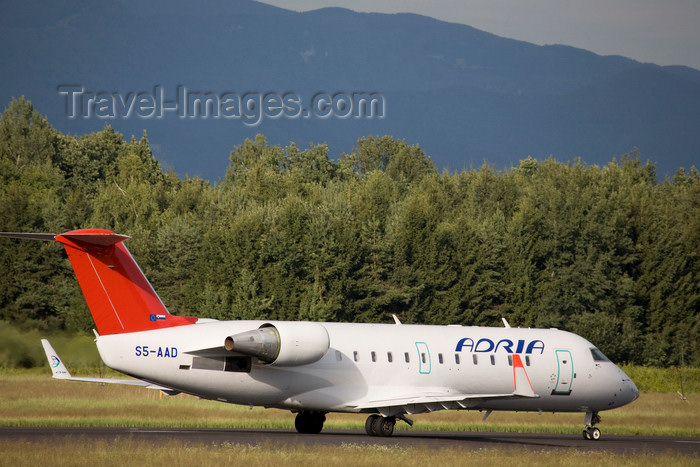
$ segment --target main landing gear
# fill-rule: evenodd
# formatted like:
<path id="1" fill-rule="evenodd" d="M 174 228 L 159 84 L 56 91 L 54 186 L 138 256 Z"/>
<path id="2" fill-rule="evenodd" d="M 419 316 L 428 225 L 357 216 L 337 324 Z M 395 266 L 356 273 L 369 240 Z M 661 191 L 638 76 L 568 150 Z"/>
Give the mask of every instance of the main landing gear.
<path id="1" fill-rule="evenodd" d="M 599 429 L 595 425 L 601 422 L 601 419 L 597 412 L 587 412 L 585 418 L 584 423 L 586 426 L 583 430 L 582 434 L 584 439 L 589 440 L 597 440 L 601 438 L 601 433 Z"/>
<path id="2" fill-rule="evenodd" d="M 402 415 L 386 417 L 376 414 L 372 414 L 367 419 L 365 425 L 365 430 L 369 436 L 376 436 L 387 437 L 392 436 L 397 419 L 400 419 L 413 426 L 413 421 Z M 326 413 L 318 411 L 301 411 L 297 413 L 295 420 L 295 427 L 298 432 L 304 434 L 317 434 L 321 432 L 326 418 Z"/>
<path id="3" fill-rule="evenodd" d="M 413 421 L 407 418 L 403 414 L 391 417 L 386 417 L 376 414 L 372 414 L 367 419 L 365 425 L 366 433 L 370 436 L 378 436 L 387 437 L 392 436 L 397 419 L 401 419 L 411 426 L 413 425 Z"/>
<path id="4" fill-rule="evenodd" d="M 321 433 L 326 417 L 324 412 L 310 411 L 301 411 L 297 413 L 295 420 L 295 427 L 298 432 L 304 434 L 316 434 Z"/>
<path id="5" fill-rule="evenodd" d="M 376 414 L 372 414 L 367 419 L 365 425 L 366 433 L 370 436 L 379 436 L 388 437 L 392 435 L 396 421 L 396 417 L 384 417 Z"/>

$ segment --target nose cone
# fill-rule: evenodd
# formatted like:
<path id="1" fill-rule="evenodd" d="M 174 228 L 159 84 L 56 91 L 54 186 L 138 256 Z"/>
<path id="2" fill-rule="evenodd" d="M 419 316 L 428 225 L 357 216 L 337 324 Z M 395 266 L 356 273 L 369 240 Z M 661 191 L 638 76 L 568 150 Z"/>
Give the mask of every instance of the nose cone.
<path id="1" fill-rule="evenodd" d="M 622 370 L 618 370 L 622 377 L 622 387 L 618 396 L 620 405 L 625 405 L 631 403 L 639 397 L 639 392 L 636 386 L 632 380 Z"/>
<path id="2" fill-rule="evenodd" d="M 629 403 L 635 401 L 639 396 L 639 391 L 634 383 L 631 379 L 627 378 L 627 379 L 623 380 L 624 388 L 625 392 L 628 394 L 629 400 L 624 403 Z"/>

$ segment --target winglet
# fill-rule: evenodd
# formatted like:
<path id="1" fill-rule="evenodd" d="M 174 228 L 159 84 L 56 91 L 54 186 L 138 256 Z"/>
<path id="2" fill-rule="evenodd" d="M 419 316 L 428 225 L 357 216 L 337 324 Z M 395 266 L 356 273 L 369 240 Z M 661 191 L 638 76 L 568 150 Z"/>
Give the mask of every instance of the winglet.
<path id="1" fill-rule="evenodd" d="M 154 384 L 147 381 L 136 379 L 122 379 L 106 378 L 84 377 L 75 377 L 71 375 L 47 339 L 41 339 L 47 358 L 53 374 L 53 378 L 65 380 L 76 381 L 100 383 L 107 383 L 129 385 L 140 386 L 160 390 L 167 395 L 174 395 L 179 393 L 180 391 L 167 387 Z"/>
<path id="2" fill-rule="evenodd" d="M 523 365 L 522 360 L 519 354 L 513 354 L 513 364 L 514 386 L 514 390 L 513 395 L 525 397 L 540 397 L 535 394 L 528 376 Z"/>
<path id="3" fill-rule="evenodd" d="M 73 378 L 47 339 L 41 339 L 41 342 L 45 351 L 48 361 L 52 371 L 53 377 L 59 379 L 69 379 Z"/>

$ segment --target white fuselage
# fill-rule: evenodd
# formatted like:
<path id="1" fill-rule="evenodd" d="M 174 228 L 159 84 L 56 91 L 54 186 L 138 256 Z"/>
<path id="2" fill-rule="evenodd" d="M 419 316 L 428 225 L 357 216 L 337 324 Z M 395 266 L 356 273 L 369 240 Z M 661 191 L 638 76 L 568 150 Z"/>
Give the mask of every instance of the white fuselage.
<path id="1" fill-rule="evenodd" d="M 111 368 L 158 385 L 202 397 L 231 403 L 301 410 L 315 410 L 329 412 L 354 412 L 369 411 L 374 407 L 398 405 L 395 413 L 415 413 L 443 409 L 472 409 L 595 412 L 619 407 L 637 399 L 637 389 L 626 374 L 611 362 L 603 358 L 594 359 L 593 345 L 575 334 L 555 329 L 494 328 L 481 327 L 335 323 L 317 323 L 327 331 L 330 345 L 324 356 L 314 363 L 286 366 L 262 363 L 253 358 L 247 371 L 238 371 L 225 363 L 226 356 L 235 355 L 222 347 L 227 336 L 253 330 L 270 321 L 211 321 L 159 330 L 98 336 L 97 345 L 102 359 Z M 514 389 L 513 354 L 519 354 L 536 397 L 508 398 L 473 397 L 460 402 L 446 401 L 450 394 L 475 395 L 511 394 Z M 283 346 L 295 346 L 296 342 L 282 342 Z M 413 394 L 420 402 L 411 404 Z M 429 402 L 432 393 L 436 398 L 434 403 Z"/>

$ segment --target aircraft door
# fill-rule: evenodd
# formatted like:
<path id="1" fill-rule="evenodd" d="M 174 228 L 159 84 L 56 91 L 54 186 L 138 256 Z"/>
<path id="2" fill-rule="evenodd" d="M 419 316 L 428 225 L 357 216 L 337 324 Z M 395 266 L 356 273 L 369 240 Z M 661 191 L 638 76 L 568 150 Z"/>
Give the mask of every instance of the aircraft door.
<path id="1" fill-rule="evenodd" d="M 558 369 L 556 385 L 552 392 L 553 395 L 569 395 L 572 389 L 573 373 L 573 365 L 571 352 L 568 350 L 555 350 L 558 363 Z"/>
<path id="2" fill-rule="evenodd" d="M 431 370 L 431 364 L 430 355 L 427 344 L 424 342 L 416 342 L 415 344 L 418 352 L 419 370 L 419 374 L 430 374 Z"/>

